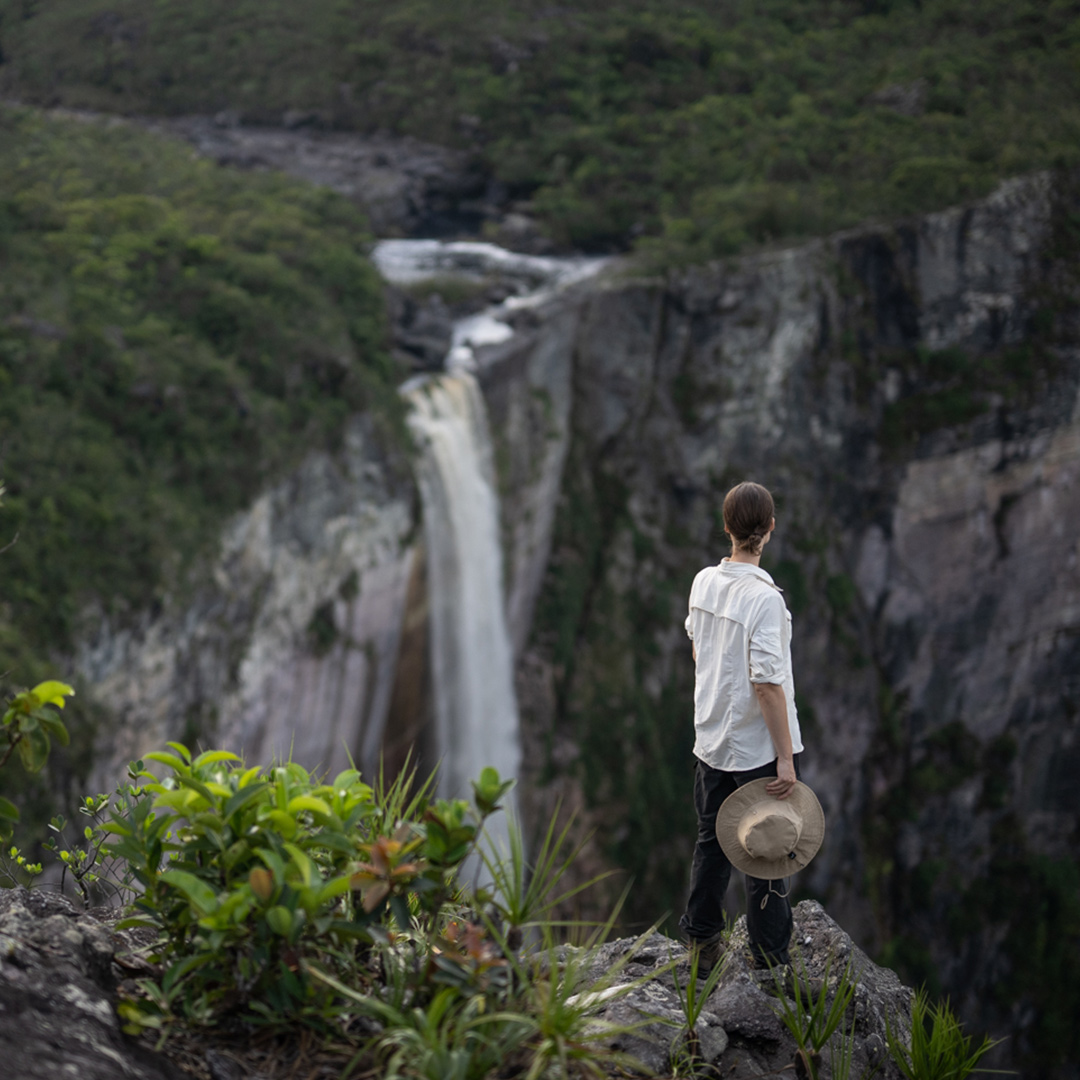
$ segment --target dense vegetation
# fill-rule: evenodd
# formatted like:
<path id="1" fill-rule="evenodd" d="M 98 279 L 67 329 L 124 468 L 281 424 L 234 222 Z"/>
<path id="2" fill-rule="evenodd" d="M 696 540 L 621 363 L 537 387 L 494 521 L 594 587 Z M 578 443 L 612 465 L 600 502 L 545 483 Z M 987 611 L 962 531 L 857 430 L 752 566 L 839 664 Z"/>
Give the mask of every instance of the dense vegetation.
<path id="1" fill-rule="evenodd" d="M 20 686 L 53 672 L 39 663 L 67 651 L 81 613 L 142 610 L 181 580 L 182 569 L 214 538 L 223 519 L 312 445 L 332 445 L 347 416 L 364 407 L 389 418 L 397 414 L 392 372 L 382 346 L 382 288 L 363 252 L 367 238 L 363 221 L 344 199 L 275 177 L 236 175 L 192 159 L 185 149 L 125 127 L 43 118 L 22 109 L 0 109 L 0 475 L 8 488 L 0 521 L 0 547 L 18 538 L 0 557 L 0 672 Z"/>
<path id="2" fill-rule="evenodd" d="M 528 201 L 559 243 L 596 249 L 643 241 L 669 257 L 700 257 L 782 237 L 811 234 L 883 215 L 936 208 L 985 192 L 1000 178 L 1075 158 L 1080 132 L 1080 5 L 1074 0 L 696 0 L 674 6 L 658 0 L 598 0 L 569 9 L 534 0 L 513 4 L 476 0 L 448 6 L 435 0 L 312 0 L 301 7 L 278 0 L 239 0 L 228 5 L 194 0 L 66 0 L 48 5 L 7 0 L 0 7 L 0 89 L 28 100 L 113 110 L 177 113 L 235 108 L 247 121 L 278 123 L 286 110 L 312 113 L 326 126 L 348 129 L 386 129 L 473 148 L 512 196 Z"/>

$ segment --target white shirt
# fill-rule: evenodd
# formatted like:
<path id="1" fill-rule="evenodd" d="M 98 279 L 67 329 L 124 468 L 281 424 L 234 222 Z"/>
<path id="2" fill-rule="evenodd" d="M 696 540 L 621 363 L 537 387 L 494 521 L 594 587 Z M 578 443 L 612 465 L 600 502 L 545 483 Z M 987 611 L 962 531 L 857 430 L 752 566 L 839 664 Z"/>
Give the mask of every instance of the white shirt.
<path id="1" fill-rule="evenodd" d="M 794 753 L 804 750 L 795 705 L 790 646 L 792 621 L 780 591 L 767 572 L 749 563 L 738 563 L 725 559 L 717 566 L 707 567 L 697 574 L 691 590 L 686 628 L 696 650 L 695 716 L 695 755 L 711 767 L 725 771 L 745 771 L 767 764 L 778 756 L 751 684 L 766 683 L 783 686 Z"/>

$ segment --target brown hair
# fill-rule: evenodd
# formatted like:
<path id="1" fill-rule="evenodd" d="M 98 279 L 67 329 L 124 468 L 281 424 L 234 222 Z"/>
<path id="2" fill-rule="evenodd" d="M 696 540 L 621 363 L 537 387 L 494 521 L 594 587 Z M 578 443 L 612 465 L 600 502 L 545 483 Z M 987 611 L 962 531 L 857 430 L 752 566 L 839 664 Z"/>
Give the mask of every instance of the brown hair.
<path id="1" fill-rule="evenodd" d="M 775 512 L 774 501 L 770 493 L 765 487 L 753 482 L 743 482 L 732 488 L 725 497 L 723 507 L 724 530 L 729 534 L 737 551 L 743 551 L 753 555 L 760 555 L 765 538 L 771 527 Z"/>

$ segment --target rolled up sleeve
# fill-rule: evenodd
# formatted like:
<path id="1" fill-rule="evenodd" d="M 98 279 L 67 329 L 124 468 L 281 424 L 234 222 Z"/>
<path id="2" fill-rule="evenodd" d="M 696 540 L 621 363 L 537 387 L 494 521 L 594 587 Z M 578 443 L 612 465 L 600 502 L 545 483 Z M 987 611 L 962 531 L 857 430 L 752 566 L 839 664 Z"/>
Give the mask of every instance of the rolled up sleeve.
<path id="1" fill-rule="evenodd" d="M 783 601 L 778 594 L 764 606 L 760 616 L 750 628 L 749 643 L 749 675 L 751 683 L 783 684 L 785 669 L 782 639 L 784 608 Z"/>

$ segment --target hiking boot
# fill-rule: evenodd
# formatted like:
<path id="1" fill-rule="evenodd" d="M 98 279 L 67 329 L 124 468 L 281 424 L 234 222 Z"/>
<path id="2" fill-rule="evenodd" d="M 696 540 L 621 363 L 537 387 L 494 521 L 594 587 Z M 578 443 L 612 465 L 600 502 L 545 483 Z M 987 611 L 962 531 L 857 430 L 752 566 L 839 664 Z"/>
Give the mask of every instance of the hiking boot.
<path id="1" fill-rule="evenodd" d="M 691 957 L 696 952 L 698 959 L 697 974 L 699 978 L 706 977 L 721 960 L 724 954 L 726 945 L 722 935 L 719 934 L 711 938 L 702 940 L 689 938 L 687 942 Z"/>

